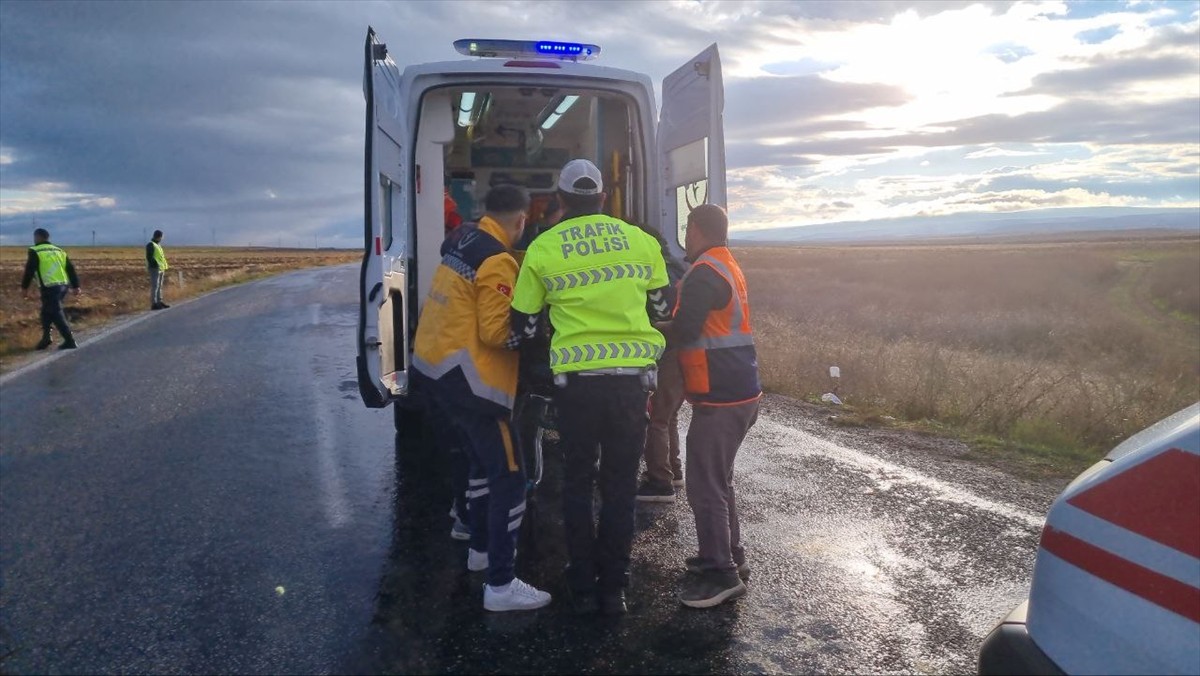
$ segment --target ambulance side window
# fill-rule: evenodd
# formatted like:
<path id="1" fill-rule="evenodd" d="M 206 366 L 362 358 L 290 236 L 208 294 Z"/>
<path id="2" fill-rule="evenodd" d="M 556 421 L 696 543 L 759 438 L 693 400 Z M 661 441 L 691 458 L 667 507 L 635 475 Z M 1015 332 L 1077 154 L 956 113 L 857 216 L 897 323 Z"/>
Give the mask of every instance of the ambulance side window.
<path id="1" fill-rule="evenodd" d="M 393 218 L 393 190 L 391 182 L 387 177 L 381 174 L 380 177 L 380 203 L 382 247 L 383 250 L 390 250 L 393 239 L 393 230 L 392 226 Z"/>
<path id="2" fill-rule="evenodd" d="M 708 137 L 706 137 L 669 151 L 669 161 L 671 182 L 674 186 L 676 206 L 676 229 L 679 245 L 684 245 L 688 215 L 692 209 L 708 201 L 707 152 Z"/>

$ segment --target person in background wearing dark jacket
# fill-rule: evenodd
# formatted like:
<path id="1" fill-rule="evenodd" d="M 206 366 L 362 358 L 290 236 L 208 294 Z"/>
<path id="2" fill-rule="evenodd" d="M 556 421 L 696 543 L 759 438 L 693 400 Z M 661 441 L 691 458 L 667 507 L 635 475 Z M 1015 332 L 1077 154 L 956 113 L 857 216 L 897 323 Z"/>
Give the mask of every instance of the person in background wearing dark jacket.
<path id="1" fill-rule="evenodd" d="M 158 310 L 171 307 L 162 301 L 162 288 L 165 271 L 169 268 L 161 244 L 163 234 L 161 230 L 155 230 L 151 240 L 146 246 L 146 257 L 150 281 L 151 303 L 151 310 Z"/>
<path id="2" fill-rule="evenodd" d="M 637 498 L 639 502 L 675 502 L 675 488 L 685 485 L 680 455 L 680 443 L 678 429 L 678 412 L 684 400 L 683 378 L 678 362 L 678 352 L 669 346 L 658 362 L 657 388 L 651 395 L 647 436 L 643 453 L 646 469 L 638 489 Z M 670 286 L 666 295 L 669 306 L 674 307 L 677 301 L 677 287 L 688 267 L 672 254 L 666 240 L 658 230 L 641 227 L 659 242 L 666 265 Z"/>
<path id="3" fill-rule="evenodd" d="M 688 607 L 707 608 L 744 595 L 750 571 L 741 542 L 733 486 L 733 470 L 736 454 L 750 427 L 756 422 L 761 394 L 746 282 L 727 245 L 728 218 L 720 206 L 705 204 L 689 213 L 685 240 L 688 258 L 693 264 L 681 283 L 674 318 L 661 326 L 669 344 L 678 347 L 686 399 L 692 404 L 692 417 L 687 436 L 686 491 L 696 522 L 699 554 L 684 561 L 688 571 L 681 586 L 679 600 Z"/>
<path id="4" fill-rule="evenodd" d="M 50 243 L 48 230 L 39 228 L 34 231 L 35 246 L 30 247 L 21 285 L 23 296 L 29 300 L 31 282 L 36 275 L 41 293 L 41 320 L 43 337 L 36 346 L 36 350 L 44 350 L 51 344 L 50 329 L 53 324 L 63 339 L 60 349 L 75 349 L 77 346 L 63 311 L 63 302 L 70 287 L 78 295 L 80 291 L 80 284 L 74 268 L 65 251 Z"/>

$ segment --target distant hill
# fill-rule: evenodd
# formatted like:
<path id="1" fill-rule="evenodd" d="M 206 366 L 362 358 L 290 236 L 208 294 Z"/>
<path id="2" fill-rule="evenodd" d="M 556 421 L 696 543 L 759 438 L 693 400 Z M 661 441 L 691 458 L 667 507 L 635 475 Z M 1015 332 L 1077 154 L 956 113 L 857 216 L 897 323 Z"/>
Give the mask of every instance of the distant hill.
<path id="1" fill-rule="evenodd" d="M 932 239 L 974 237 L 992 238 L 1016 236 L 1041 236 L 1071 233 L 1090 233 L 1132 230 L 1185 231 L 1200 235 L 1200 209 L 1126 208 L 1101 207 L 1097 208 L 1070 208 L 1000 213 L 988 212 L 844 222 L 816 225 L 731 232 L 731 239 L 736 243 L 756 244 L 777 243 L 801 243 L 925 241 Z"/>

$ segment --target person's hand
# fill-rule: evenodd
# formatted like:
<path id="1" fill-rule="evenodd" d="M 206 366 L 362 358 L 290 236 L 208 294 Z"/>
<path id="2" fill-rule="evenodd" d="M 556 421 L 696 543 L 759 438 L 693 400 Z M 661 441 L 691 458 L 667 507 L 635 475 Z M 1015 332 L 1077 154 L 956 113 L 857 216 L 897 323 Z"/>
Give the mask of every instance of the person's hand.
<path id="1" fill-rule="evenodd" d="M 32 296 L 31 292 L 29 288 L 24 288 L 26 289 L 22 289 L 22 296 L 24 300 L 32 300 Z"/>
<path id="2" fill-rule="evenodd" d="M 72 291 L 75 296 L 80 296 L 82 292 L 81 288 L 77 287 L 72 290 Z"/>

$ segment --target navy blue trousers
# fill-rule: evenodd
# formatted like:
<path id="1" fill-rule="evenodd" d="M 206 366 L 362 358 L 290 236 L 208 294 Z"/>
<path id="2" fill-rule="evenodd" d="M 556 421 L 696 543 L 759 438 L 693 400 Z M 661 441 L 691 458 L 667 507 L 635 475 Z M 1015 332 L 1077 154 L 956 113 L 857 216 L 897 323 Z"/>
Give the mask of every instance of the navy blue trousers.
<path id="1" fill-rule="evenodd" d="M 436 403 L 447 415 L 462 437 L 469 460 L 469 475 L 466 492 L 471 531 L 470 547 L 477 551 L 486 551 L 489 557 L 488 584 L 495 586 L 507 585 L 514 577 L 516 540 L 525 512 L 526 479 L 513 429 L 508 418 L 491 415 L 468 408 L 435 394 Z"/>

